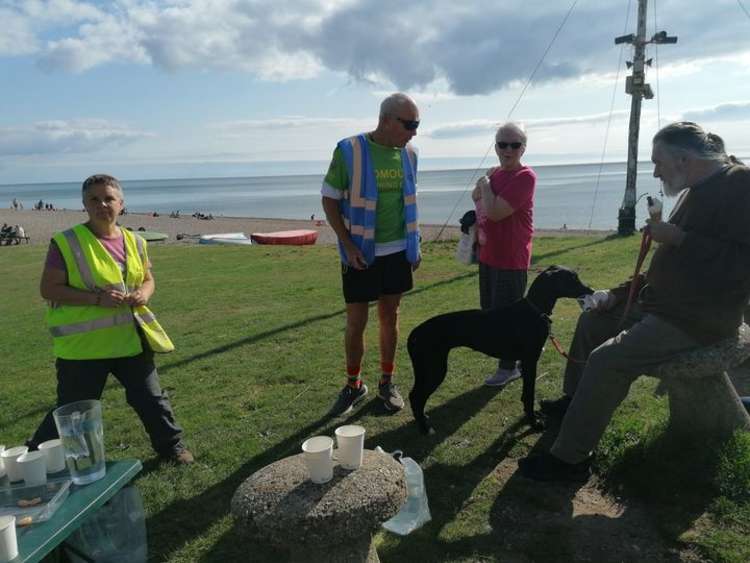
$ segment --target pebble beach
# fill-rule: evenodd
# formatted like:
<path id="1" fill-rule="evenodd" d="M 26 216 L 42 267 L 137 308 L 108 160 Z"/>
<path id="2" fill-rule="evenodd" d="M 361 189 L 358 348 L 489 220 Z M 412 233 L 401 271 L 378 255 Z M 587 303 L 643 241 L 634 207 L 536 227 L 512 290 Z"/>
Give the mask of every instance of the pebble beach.
<path id="1" fill-rule="evenodd" d="M 243 232 L 248 236 L 257 232 L 265 233 L 285 230 L 310 229 L 319 232 L 317 244 L 332 244 L 337 240 L 333 231 L 324 221 L 237 217 L 216 217 L 210 220 L 197 219 L 191 216 L 182 216 L 177 218 L 161 215 L 155 217 L 149 214 L 129 213 L 120 217 L 120 225 L 135 230 L 142 229 L 168 234 L 165 244 L 197 244 L 197 235 L 236 232 Z M 53 234 L 87 220 L 87 214 L 81 211 L 62 210 L 48 211 L 0 209 L 0 224 L 22 225 L 30 239 L 30 244 L 48 244 Z M 456 240 L 460 233 L 458 226 L 449 226 L 441 231 L 442 225 L 420 225 L 423 240 L 428 241 L 441 240 Z M 554 230 L 538 230 L 535 236 L 565 236 L 587 234 L 598 234 L 607 235 L 607 231 Z M 177 235 L 186 235 L 179 240 Z"/>

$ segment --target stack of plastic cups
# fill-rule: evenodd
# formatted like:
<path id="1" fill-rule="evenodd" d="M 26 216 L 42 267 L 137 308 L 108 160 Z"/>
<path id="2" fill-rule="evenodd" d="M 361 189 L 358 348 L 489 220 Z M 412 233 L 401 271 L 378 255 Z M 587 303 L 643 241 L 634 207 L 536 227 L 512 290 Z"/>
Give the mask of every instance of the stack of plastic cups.
<path id="1" fill-rule="evenodd" d="M 15 559 L 18 555 L 18 549 L 16 531 L 16 517 L 11 515 L 9 516 L 0 516 L 0 563 L 7 563 Z"/>

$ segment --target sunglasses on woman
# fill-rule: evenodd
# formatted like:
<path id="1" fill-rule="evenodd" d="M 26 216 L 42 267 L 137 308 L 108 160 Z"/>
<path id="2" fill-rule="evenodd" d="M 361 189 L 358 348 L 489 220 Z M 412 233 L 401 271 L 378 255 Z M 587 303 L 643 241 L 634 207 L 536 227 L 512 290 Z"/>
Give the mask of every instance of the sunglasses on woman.
<path id="1" fill-rule="evenodd" d="M 519 142 L 509 142 L 499 141 L 498 140 L 497 145 L 499 149 L 505 149 L 509 147 L 514 150 L 516 150 L 520 149 L 523 145 L 523 143 Z"/>

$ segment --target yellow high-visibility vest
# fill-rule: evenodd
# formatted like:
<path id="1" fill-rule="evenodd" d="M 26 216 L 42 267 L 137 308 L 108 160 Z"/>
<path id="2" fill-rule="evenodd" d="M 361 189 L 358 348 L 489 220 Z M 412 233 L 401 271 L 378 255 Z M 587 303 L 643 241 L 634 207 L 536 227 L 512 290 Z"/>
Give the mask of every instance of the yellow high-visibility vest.
<path id="1" fill-rule="evenodd" d="M 100 359 L 135 356 L 143 351 L 137 327 L 141 330 L 152 350 L 156 352 L 168 352 L 174 350 L 173 344 L 150 310 L 144 306 L 134 307 L 124 304 L 116 308 L 111 308 L 92 305 L 65 305 L 50 303 L 47 313 L 47 323 L 53 339 L 55 357 L 66 359 Z M 53 238 L 61 252 L 67 268 L 68 283 L 71 287 L 92 291 L 103 291 L 111 287 L 124 292 L 133 291 L 142 285 L 146 272 L 145 265 L 148 261 L 146 243 L 142 238 L 125 229 L 121 229 L 124 238 L 126 259 L 126 270 L 124 278 L 119 266 L 109 253 L 87 227 L 81 224 L 69 230 L 55 234 Z"/>

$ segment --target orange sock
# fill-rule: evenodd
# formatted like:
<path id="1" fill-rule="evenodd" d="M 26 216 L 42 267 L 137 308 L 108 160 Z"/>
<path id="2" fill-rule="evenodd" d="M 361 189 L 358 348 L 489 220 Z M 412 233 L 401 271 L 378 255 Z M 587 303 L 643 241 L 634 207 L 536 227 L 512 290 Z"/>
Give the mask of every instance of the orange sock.
<path id="1" fill-rule="evenodd" d="M 360 388 L 362 384 L 361 378 L 360 376 L 361 366 L 347 366 L 347 385 L 356 389 Z"/>

